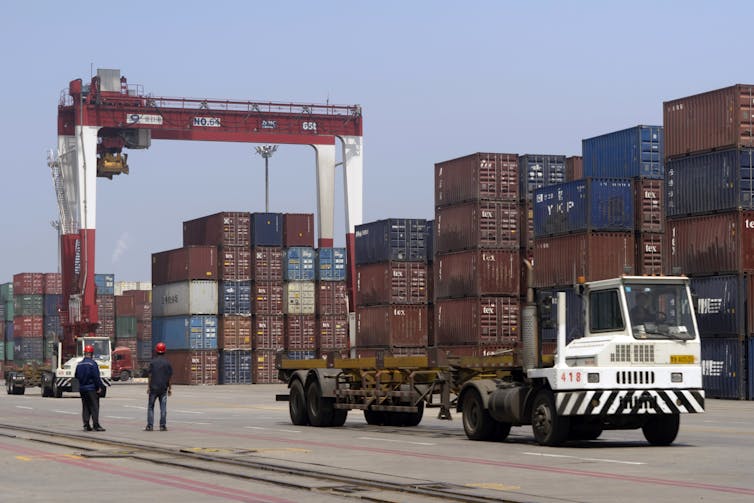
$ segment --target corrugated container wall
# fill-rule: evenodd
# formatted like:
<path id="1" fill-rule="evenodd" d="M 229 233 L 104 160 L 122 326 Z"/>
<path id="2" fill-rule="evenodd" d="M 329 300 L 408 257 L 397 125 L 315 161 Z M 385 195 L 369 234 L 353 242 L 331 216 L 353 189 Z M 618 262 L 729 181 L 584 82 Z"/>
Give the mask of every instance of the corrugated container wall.
<path id="1" fill-rule="evenodd" d="M 155 317 L 152 321 L 152 337 L 154 343 L 164 342 L 168 349 L 168 354 L 173 349 L 217 349 L 218 318 L 215 316 L 196 315 L 188 316 Z"/>
<path id="2" fill-rule="evenodd" d="M 519 161 L 520 199 L 529 201 L 532 197 L 535 189 L 565 182 L 566 180 L 565 155 L 547 155 L 527 154 L 519 157 Z"/>
<path id="3" fill-rule="evenodd" d="M 252 284 L 252 314 L 257 315 L 283 315 L 283 285 L 280 283 L 263 283 L 257 282 Z"/>
<path id="4" fill-rule="evenodd" d="M 666 247 L 665 245 L 666 235 L 661 233 L 637 233 L 635 239 L 636 248 L 635 269 L 635 274 L 640 275 L 662 275 L 666 268 L 664 259 Z"/>
<path id="5" fill-rule="evenodd" d="M 518 203 L 491 201 L 479 201 L 435 209 L 435 224 L 436 228 L 435 243 L 437 253 L 442 253 L 477 248 L 486 248 L 517 249 L 520 243 L 519 228 L 519 212 Z"/>
<path id="6" fill-rule="evenodd" d="M 315 277 L 315 252 L 313 248 L 301 246 L 296 246 L 284 249 L 283 256 L 283 279 L 286 281 L 314 281 Z"/>
<path id="7" fill-rule="evenodd" d="M 252 349 L 257 350 L 278 350 L 284 348 L 285 338 L 285 325 L 283 316 L 267 316 L 262 315 L 253 317 L 252 326 Z"/>
<path id="8" fill-rule="evenodd" d="M 702 336 L 727 335 L 740 337 L 752 332 L 751 318 L 754 314 L 750 304 L 754 299 L 751 295 L 751 290 L 754 285 L 749 276 L 734 274 L 691 278 L 691 288 L 696 303 L 695 308 L 699 331 Z"/>
<path id="9" fill-rule="evenodd" d="M 314 247 L 314 214 L 295 214 L 287 213 L 283 215 L 283 247 L 290 247 L 299 246 L 304 247 Z"/>
<path id="10" fill-rule="evenodd" d="M 251 247 L 262 246 L 283 247 L 283 215 L 278 213 L 251 213 Z"/>
<path id="11" fill-rule="evenodd" d="M 362 264 L 392 261 L 417 261 L 422 262 L 426 260 L 426 219 L 406 219 L 393 218 L 355 226 L 355 250 L 356 264 Z"/>
<path id="12" fill-rule="evenodd" d="M 252 322 L 250 317 L 234 316 L 223 316 L 218 318 L 218 348 L 229 350 L 242 349 L 246 349 L 250 350 L 252 346 Z"/>
<path id="13" fill-rule="evenodd" d="M 254 282 L 262 282 L 281 283 L 283 280 L 283 249 L 279 247 L 273 247 L 257 246 L 252 249 L 252 271 L 251 280 Z"/>
<path id="14" fill-rule="evenodd" d="M 315 286 L 314 282 L 288 282 L 283 285 L 283 313 L 291 315 L 298 315 L 315 314 L 316 301 L 315 292 Z"/>
<path id="15" fill-rule="evenodd" d="M 278 371 L 275 365 L 276 350 L 263 349 L 252 351 L 252 381 L 256 384 L 268 384 L 279 383 Z"/>
<path id="16" fill-rule="evenodd" d="M 220 367 L 219 384 L 252 384 L 252 355 L 251 351 L 237 350 L 224 350 L 220 355 Z"/>
<path id="17" fill-rule="evenodd" d="M 328 315 L 348 315 L 348 296 L 346 283 L 342 281 L 321 281 L 316 284 L 316 312 L 319 316 Z"/>
<path id="18" fill-rule="evenodd" d="M 115 295 L 114 288 L 115 278 L 114 274 L 95 274 L 94 280 L 95 284 L 96 292 L 99 295 Z"/>
<path id="19" fill-rule="evenodd" d="M 665 201 L 664 180 L 658 179 L 643 178 L 633 179 L 635 219 L 635 227 L 638 232 L 649 232 L 660 233 L 664 232 L 665 226 Z"/>
<path id="20" fill-rule="evenodd" d="M 316 279 L 319 281 L 344 281 L 346 278 L 346 252 L 345 248 L 319 248 L 316 252 Z"/>
<path id="21" fill-rule="evenodd" d="M 216 246 L 202 245 L 196 245 L 152 254 L 152 282 L 155 287 L 160 285 L 191 280 L 209 280 L 216 279 L 218 270 L 217 251 Z"/>
<path id="22" fill-rule="evenodd" d="M 218 258 L 219 266 L 218 277 L 223 280 L 244 281 L 251 281 L 251 250 L 247 247 L 234 246 L 232 247 L 218 247 Z"/>
<path id="23" fill-rule="evenodd" d="M 45 273 L 43 283 L 44 284 L 43 289 L 45 295 L 58 295 L 62 294 L 62 275 L 59 273 Z"/>
<path id="24" fill-rule="evenodd" d="M 360 307 L 356 310 L 356 347 L 411 347 L 426 346 L 428 337 L 427 320 L 428 311 L 427 306 L 407 305 L 378 306 Z"/>
<path id="25" fill-rule="evenodd" d="M 221 212 L 218 213 L 183 222 L 183 245 L 205 245 L 250 247 L 250 212 Z"/>
<path id="26" fill-rule="evenodd" d="M 213 350 L 185 350 L 173 351 L 167 350 L 166 357 L 171 364 L 173 371 L 172 383 L 186 385 L 212 385 L 218 383 L 218 352 Z"/>
<path id="27" fill-rule="evenodd" d="M 499 295 L 519 295 L 521 275 L 521 263 L 518 250 L 486 250 L 474 250 L 438 255 L 433 268 L 435 276 L 434 287 L 434 294 L 437 299 L 444 298 L 472 296 Z"/>
<path id="28" fill-rule="evenodd" d="M 518 297 L 468 297 L 459 299 L 438 299 L 435 303 L 435 321 L 434 330 L 435 342 L 438 346 L 447 345 L 487 345 L 500 344 L 513 347 L 519 344 L 519 317 L 520 303 Z"/>
<path id="29" fill-rule="evenodd" d="M 201 314 L 209 314 L 214 315 L 218 314 L 218 283 L 214 281 L 187 281 L 154 286 L 153 295 L 153 316 L 179 316 Z"/>
<path id="30" fill-rule="evenodd" d="M 566 170 L 565 181 L 572 181 L 580 179 L 584 177 L 583 166 L 583 156 L 571 156 L 566 158 Z"/>
<path id="31" fill-rule="evenodd" d="M 702 378 L 703 387 L 707 398 L 745 399 L 745 379 L 746 375 L 743 357 L 743 341 L 738 338 L 703 338 L 701 342 L 701 356 Z"/>
<path id="32" fill-rule="evenodd" d="M 20 295 L 44 295 L 44 273 L 19 273 L 13 275 L 13 294 L 17 296 Z"/>
<path id="33" fill-rule="evenodd" d="M 401 304 L 425 304 L 429 301 L 427 289 L 428 269 L 427 264 L 415 262 L 385 262 L 381 263 L 361 265 L 356 268 L 356 305 Z"/>
<path id="34" fill-rule="evenodd" d="M 517 154 L 495 153 L 477 153 L 435 164 L 435 205 L 439 207 L 468 201 L 491 200 L 515 202 L 519 200 L 519 189 L 518 158 Z"/>
<path id="35" fill-rule="evenodd" d="M 663 126 L 654 126 L 640 125 L 634 127 L 582 140 L 583 166 L 584 177 L 610 177 L 625 178 L 642 177 L 662 179 L 664 175 Z"/>
<path id="36" fill-rule="evenodd" d="M 251 282 L 247 281 L 224 281 L 219 284 L 218 292 L 219 300 L 218 312 L 223 315 L 244 315 L 249 316 L 251 313 Z"/>
<path id="37" fill-rule="evenodd" d="M 686 155 L 730 148 L 754 148 L 754 86 L 741 84 L 673 100 L 663 103 L 663 122 L 665 130 L 665 156 L 671 159 Z"/>

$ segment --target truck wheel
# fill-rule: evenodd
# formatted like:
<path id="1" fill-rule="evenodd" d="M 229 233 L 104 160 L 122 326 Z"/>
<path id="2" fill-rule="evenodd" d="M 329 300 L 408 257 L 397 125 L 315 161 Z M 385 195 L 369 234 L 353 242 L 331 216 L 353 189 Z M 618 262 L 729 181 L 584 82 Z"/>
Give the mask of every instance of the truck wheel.
<path id="1" fill-rule="evenodd" d="M 56 398 L 61 398 L 62 396 L 62 389 L 57 385 L 57 381 L 53 378 L 52 389 L 52 395 Z"/>
<path id="2" fill-rule="evenodd" d="M 673 415 L 651 415 L 642 427 L 642 430 L 647 441 L 653 445 L 663 446 L 670 445 L 675 439 L 679 430 L 680 417 L 677 413 Z"/>
<path id="3" fill-rule="evenodd" d="M 292 424 L 301 426 L 309 424 L 303 385 L 299 379 L 297 379 L 292 382 L 290 389 L 289 402 L 289 412 Z"/>
<path id="4" fill-rule="evenodd" d="M 493 436 L 494 439 L 498 441 L 502 441 L 506 439 L 510 433 L 512 425 L 509 423 L 499 422 L 495 422 L 495 430 Z"/>
<path id="5" fill-rule="evenodd" d="M 417 404 L 418 411 L 414 413 L 408 412 L 393 412 L 385 413 L 388 415 L 385 419 L 386 424 L 393 426 L 402 426 L 411 427 L 416 426 L 420 423 L 423 416 L 424 406 L 424 402 L 422 401 Z M 400 405 L 409 405 L 407 402 Z"/>
<path id="6" fill-rule="evenodd" d="M 492 439 L 495 431 L 495 422 L 490 415 L 488 410 L 484 409 L 481 397 L 478 391 L 473 390 L 466 393 L 463 400 L 462 413 L 463 426 L 467 437 L 472 440 L 488 440 Z"/>
<path id="7" fill-rule="evenodd" d="M 346 421 L 347 417 L 348 409 L 337 409 L 333 408 L 333 415 L 332 420 L 330 425 L 336 427 L 343 426 Z M 328 400 L 330 399 L 325 399 Z"/>
<path id="8" fill-rule="evenodd" d="M 364 411 L 364 416 L 367 424 L 372 425 L 381 425 L 385 424 L 385 415 L 383 411 L 377 411 L 366 409 Z"/>
<path id="9" fill-rule="evenodd" d="M 120 373 L 119 379 L 121 382 L 125 382 L 129 380 L 131 377 L 130 371 L 124 370 Z"/>
<path id="10" fill-rule="evenodd" d="M 7 394 L 11 395 L 14 394 L 13 375 L 12 373 L 8 373 L 6 376 L 6 386 Z"/>
<path id="11" fill-rule="evenodd" d="M 309 422 L 312 426 L 319 427 L 326 427 L 332 425 L 333 417 L 333 411 L 332 402 L 322 397 L 321 389 L 319 384 L 315 379 L 306 387 L 306 408 Z"/>
<path id="12" fill-rule="evenodd" d="M 564 442 L 569 432 L 569 421 L 567 417 L 563 416 L 558 416 L 554 397 L 551 391 L 544 389 L 539 392 L 534 401 L 532 411 L 532 429 L 536 440 L 540 445 L 551 446 L 555 446 Z"/>
<path id="13" fill-rule="evenodd" d="M 25 385 L 19 385 L 21 386 L 14 385 L 14 390 L 15 390 L 14 394 L 20 395 L 24 395 L 25 391 Z"/>
<path id="14" fill-rule="evenodd" d="M 572 420 L 570 425 L 570 429 L 568 437 L 569 440 L 595 440 L 602 434 L 603 430 L 602 426 L 599 424 L 583 422 L 576 422 Z"/>

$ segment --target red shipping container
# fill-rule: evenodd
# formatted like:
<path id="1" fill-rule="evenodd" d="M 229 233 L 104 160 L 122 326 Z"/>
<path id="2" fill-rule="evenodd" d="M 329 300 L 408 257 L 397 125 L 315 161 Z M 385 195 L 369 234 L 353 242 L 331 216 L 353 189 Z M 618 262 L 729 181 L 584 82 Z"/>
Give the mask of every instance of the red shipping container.
<path id="1" fill-rule="evenodd" d="M 218 354 L 217 350 L 170 350 L 166 352 L 166 357 L 171 364 L 173 371 L 171 383 L 183 385 L 212 385 L 218 383 Z"/>
<path id="2" fill-rule="evenodd" d="M 637 252 L 636 261 L 636 274 L 641 275 L 660 275 L 664 274 L 665 266 L 663 259 L 664 244 L 663 243 L 665 234 L 655 233 L 638 233 L 636 239 Z"/>
<path id="3" fill-rule="evenodd" d="M 249 281 L 251 278 L 251 250 L 247 247 L 221 247 L 218 251 L 218 277 L 223 280 L 242 281 Z"/>
<path id="4" fill-rule="evenodd" d="M 13 336 L 16 338 L 40 338 L 44 336 L 44 317 L 40 316 L 17 316 L 13 318 Z"/>
<path id="5" fill-rule="evenodd" d="M 139 320 L 143 321 L 147 321 L 151 320 L 152 316 L 152 307 L 151 303 L 136 303 L 134 307 L 135 309 L 135 317 Z"/>
<path id="6" fill-rule="evenodd" d="M 252 313 L 255 315 L 283 315 L 283 285 L 280 283 L 254 283 L 252 286 Z"/>
<path id="7" fill-rule="evenodd" d="M 519 170 L 517 154 L 495 153 L 476 153 L 467 156 L 435 164 L 435 205 L 439 207 L 468 201 L 489 200 L 518 202 L 519 198 Z"/>
<path id="8" fill-rule="evenodd" d="M 315 287 L 316 297 L 316 311 L 318 315 L 344 315 L 348 313 L 348 307 L 347 286 L 345 281 L 322 281 L 317 283 Z"/>
<path id="9" fill-rule="evenodd" d="M 314 214 L 301 214 L 287 213 L 283 215 L 283 247 L 296 247 L 300 246 L 307 247 L 314 247 Z"/>
<path id="10" fill-rule="evenodd" d="M 571 156 L 566 158 L 565 168 L 566 170 L 566 181 L 570 181 L 577 180 L 583 178 L 583 156 Z"/>
<path id="11" fill-rule="evenodd" d="M 635 227 L 637 231 L 659 233 L 664 232 L 665 217 L 664 180 L 658 179 L 640 178 L 635 180 L 633 185 L 635 198 L 634 200 L 635 216 Z"/>
<path id="12" fill-rule="evenodd" d="M 473 250 L 437 255 L 434 263 L 435 282 L 434 286 L 436 299 L 472 296 L 497 295 L 519 295 L 521 275 L 521 262 L 518 250 L 485 250 Z"/>
<path id="13" fill-rule="evenodd" d="M 131 316 L 135 317 L 135 302 L 133 296 L 121 295 L 115 295 L 115 315 L 119 317 L 122 316 Z"/>
<path id="14" fill-rule="evenodd" d="M 273 282 L 278 283 L 283 281 L 283 255 L 282 248 L 278 247 L 268 247 L 258 246 L 251 249 L 252 257 L 252 264 L 251 281 L 260 282 Z"/>
<path id="15" fill-rule="evenodd" d="M 151 303 L 151 290 L 127 290 L 122 292 L 124 296 L 129 296 L 134 298 L 134 304 L 140 304 Z"/>
<path id="16" fill-rule="evenodd" d="M 519 208 L 516 202 L 484 201 L 453 205 L 435 209 L 435 224 L 434 249 L 435 255 L 440 253 L 464 250 L 478 247 L 483 248 L 518 249 L 520 245 L 519 224 Z"/>
<path id="17" fill-rule="evenodd" d="M 252 352 L 252 384 L 277 384 L 281 382 L 278 377 L 278 371 L 275 365 L 276 350 L 257 350 Z"/>
<path id="18" fill-rule="evenodd" d="M 221 212 L 214 214 L 183 222 L 183 245 L 239 246 L 248 248 L 250 244 L 250 212 Z"/>
<path id="19" fill-rule="evenodd" d="M 387 346 L 392 347 L 414 347 L 427 345 L 428 335 L 427 306 L 407 305 L 390 305 L 382 306 L 356 307 L 356 347 L 363 347 Z"/>
<path id="20" fill-rule="evenodd" d="M 690 274 L 754 273 L 754 210 L 736 211 L 703 216 L 698 216 L 674 220 L 668 220 L 666 236 L 666 274 L 680 273 L 681 274 Z"/>
<path id="21" fill-rule="evenodd" d="M 285 315 L 285 350 L 311 350 L 313 351 L 317 349 L 317 342 L 316 338 L 317 332 L 316 319 L 314 315 Z"/>
<path id="22" fill-rule="evenodd" d="M 285 325 L 283 316 L 261 315 L 263 316 L 254 316 L 252 320 L 252 350 L 262 349 L 277 350 L 284 348 L 285 340 Z"/>
<path id="23" fill-rule="evenodd" d="M 58 295 L 63 293 L 62 288 L 62 275 L 59 273 L 45 273 L 43 280 L 43 290 L 45 295 Z"/>
<path id="24" fill-rule="evenodd" d="M 520 246 L 527 250 L 533 250 L 534 246 L 534 229 L 533 202 L 530 200 L 526 200 L 521 203 L 519 207 L 519 212 Z"/>
<path id="25" fill-rule="evenodd" d="M 460 299 L 445 299 L 436 301 L 434 308 L 435 314 L 435 322 L 434 326 L 435 342 L 436 346 L 455 345 L 478 345 L 499 344 L 513 347 L 520 342 L 519 319 L 520 303 L 518 297 L 468 297 Z"/>
<path id="26" fill-rule="evenodd" d="M 343 350 L 348 349 L 349 343 L 348 318 L 346 314 L 341 315 L 328 315 L 320 316 L 317 320 L 317 346 L 320 352 L 325 352 Z"/>
<path id="27" fill-rule="evenodd" d="M 232 349 L 237 349 L 250 350 L 252 346 L 252 321 L 250 317 L 236 316 L 223 316 L 218 318 L 218 348 L 227 350 Z"/>
<path id="28" fill-rule="evenodd" d="M 14 295 L 44 295 L 44 273 L 19 273 L 13 275 L 13 291 Z"/>
<path id="29" fill-rule="evenodd" d="M 99 318 L 99 325 L 95 332 L 96 336 L 108 337 L 114 340 L 115 334 L 115 319 L 105 319 Z"/>
<path id="30" fill-rule="evenodd" d="M 428 303 L 427 279 L 429 270 L 427 264 L 415 262 L 384 262 L 380 263 L 356 265 L 356 301 L 357 306 L 388 304 L 424 304 Z"/>
<path id="31" fill-rule="evenodd" d="M 692 154 L 732 148 L 754 148 L 754 86 L 741 84 L 669 101 L 663 103 L 663 116 L 665 157 L 671 159 Z"/>
<path id="32" fill-rule="evenodd" d="M 152 285 L 159 285 L 194 280 L 213 280 L 217 278 L 218 263 L 217 256 L 217 248 L 213 246 L 188 246 L 181 248 L 152 254 Z"/>
<path id="33" fill-rule="evenodd" d="M 633 233 L 613 232 L 583 232 L 564 236 L 540 238 L 535 241 L 534 255 L 534 287 L 572 286 L 581 275 L 588 281 L 613 278 L 628 273 L 635 274 L 635 241 Z"/>
<path id="34" fill-rule="evenodd" d="M 98 318 L 100 322 L 104 319 L 110 320 L 114 320 L 115 316 L 115 299 L 114 295 L 105 294 L 101 295 L 96 295 L 95 299 L 98 309 Z"/>
<path id="35" fill-rule="evenodd" d="M 140 321 L 137 319 L 136 331 L 137 339 L 140 340 L 152 340 L 152 327 L 151 320 L 147 321 Z"/>

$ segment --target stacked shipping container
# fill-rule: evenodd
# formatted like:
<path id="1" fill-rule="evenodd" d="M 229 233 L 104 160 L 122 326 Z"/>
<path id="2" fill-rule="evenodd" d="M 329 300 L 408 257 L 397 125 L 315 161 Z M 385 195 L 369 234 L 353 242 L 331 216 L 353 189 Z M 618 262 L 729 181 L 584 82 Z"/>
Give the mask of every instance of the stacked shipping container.
<path id="1" fill-rule="evenodd" d="M 315 286 L 316 294 L 317 326 L 317 345 L 320 356 L 334 351 L 342 356 L 347 356 L 350 346 L 348 312 L 348 295 L 346 281 L 346 248 L 319 248 L 317 252 L 315 269 L 317 282 Z"/>

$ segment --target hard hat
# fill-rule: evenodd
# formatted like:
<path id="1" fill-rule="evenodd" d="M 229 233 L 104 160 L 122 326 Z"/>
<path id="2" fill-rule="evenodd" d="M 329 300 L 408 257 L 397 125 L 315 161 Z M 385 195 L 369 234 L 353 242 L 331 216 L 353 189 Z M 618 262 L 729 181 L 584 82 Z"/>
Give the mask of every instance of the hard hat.
<path id="1" fill-rule="evenodd" d="M 166 346 L 164 342 L 158 342 L 155 347 L 155 351 L 157 354 L 161 354 L 165 353 L 166 349 Z"/>
<path id="2" fill-rule="evenodd" d="M 94 353 L 94 347 L 91 345 L 86 345 L 84 348 L 84 353 Z"/>

